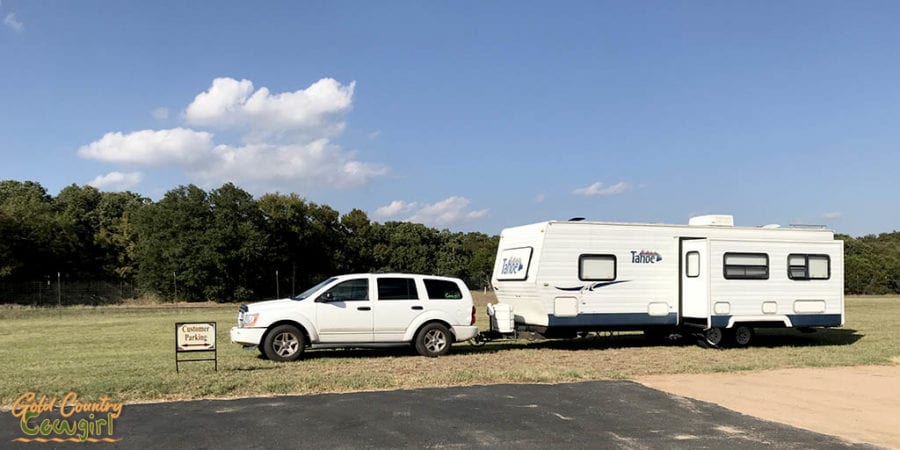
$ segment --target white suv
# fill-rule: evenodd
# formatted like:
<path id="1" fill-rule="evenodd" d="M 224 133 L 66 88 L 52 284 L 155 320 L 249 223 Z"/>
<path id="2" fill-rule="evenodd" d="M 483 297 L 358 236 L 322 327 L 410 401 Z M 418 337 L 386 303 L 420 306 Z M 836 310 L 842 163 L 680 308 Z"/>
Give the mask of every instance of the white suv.
<path id="1" fill-rule="evenodd" d="M 470 291 L 461 280 L 454 278 L 408 274 L 352 274 L 330 278 L 293 298 L 260 302 L 240 306 L 238 325 L 230 330 L 231 341 L 248 347 L 255 346 L 269 359 L 277 361 L 297 360 L 307 347 L 374 347 L 413 343 L 420 354 L 433 357 L 448 354 L 452 342 L 471 339 L 478 333 L 475 324 L 475 309 Z"/>

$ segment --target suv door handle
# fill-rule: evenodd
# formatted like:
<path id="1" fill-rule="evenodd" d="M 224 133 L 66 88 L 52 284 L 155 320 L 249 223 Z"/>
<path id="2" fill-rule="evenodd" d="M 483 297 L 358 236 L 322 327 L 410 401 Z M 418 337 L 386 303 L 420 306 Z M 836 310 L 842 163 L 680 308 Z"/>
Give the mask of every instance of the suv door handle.
<path id="1" fill-rule="evenodd" d="M 362 311 L 370 311 L 371 309 L 371 307 L 365 306 L 360 306 L 362 307 L 358 307 L 357 310 Z"/>
<path id="2" fill-rule="evenodd" d="M 411 309 L 414 310 L 423 310 L 423 306 L 412 306 Z"/>

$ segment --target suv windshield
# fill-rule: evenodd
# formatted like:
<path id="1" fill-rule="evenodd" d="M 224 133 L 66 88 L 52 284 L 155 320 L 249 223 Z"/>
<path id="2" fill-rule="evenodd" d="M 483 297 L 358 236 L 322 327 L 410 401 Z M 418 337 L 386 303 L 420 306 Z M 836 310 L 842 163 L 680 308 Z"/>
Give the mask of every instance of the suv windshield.
<path id="1" fill-rule="evenodd" d="M 295 300 L 303 300 L 307 298 L 314 293 L 326 285 L 337 279 L 333 277 L 328 279 L 327 279 L 312 287 L 293 298 Z"/>

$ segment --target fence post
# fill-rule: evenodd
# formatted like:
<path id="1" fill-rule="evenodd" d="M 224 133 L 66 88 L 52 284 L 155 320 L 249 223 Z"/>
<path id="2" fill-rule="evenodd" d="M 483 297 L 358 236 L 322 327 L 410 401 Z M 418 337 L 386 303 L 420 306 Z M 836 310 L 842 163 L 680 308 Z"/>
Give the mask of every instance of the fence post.
<path id="1" fill-rule="evenodd" d="M 58 289 L 57 288 L 58 298 L 58 306 L 61 306 L 61 272 L 57 272 L 58 277 L 58 281 L 57 285 Z"/>

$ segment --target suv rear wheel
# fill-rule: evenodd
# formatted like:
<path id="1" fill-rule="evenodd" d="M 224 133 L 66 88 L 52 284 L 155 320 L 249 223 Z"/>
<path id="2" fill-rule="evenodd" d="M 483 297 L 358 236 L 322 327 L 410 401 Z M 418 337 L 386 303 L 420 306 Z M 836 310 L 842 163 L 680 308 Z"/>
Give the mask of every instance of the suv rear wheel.
<path id="1" fill-rule="evenodd" d="M 421 328 L 418 333 L 415 340 L 415 346 L 418 353 L 423 356 L 434 357 L 445 355 L 449 352 L 453 339 L 453 337 L 447 327 L 439 323 L 430 323 Z"/>

